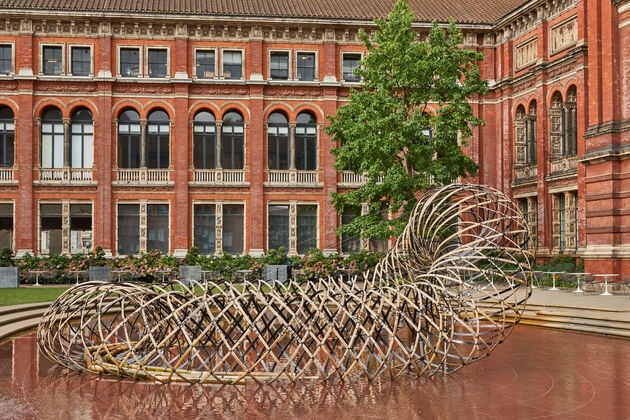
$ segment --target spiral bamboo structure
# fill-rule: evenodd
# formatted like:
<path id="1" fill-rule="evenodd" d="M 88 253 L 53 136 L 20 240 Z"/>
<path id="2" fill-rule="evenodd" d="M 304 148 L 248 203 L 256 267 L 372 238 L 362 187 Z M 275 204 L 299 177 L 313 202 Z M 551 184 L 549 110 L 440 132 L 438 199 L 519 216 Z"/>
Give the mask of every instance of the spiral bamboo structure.
<path id="1" fill-rule="evenodd" d="M 486 355 L 508 335 L 520 316 L 524 304 L 531 291 L 530 256 L 526 250 L 527 226 L 515 205 L 505 194 L 486 186 L 454 184 L 422 194 L 410 217 L 408 226 L 374 271 L 351 279 L 329 278 L 306 282 L 268 283 L 264 282 L 184 284 L 83 283 L 67 291 L 52 304 L 39 326 L 38 341 L 43 353 L 56 363 L 76 370 L 160 381 L 207 382 L 239 384 L 248 379 L 261 381 L 315 379 L 331 380 L 364 377 L 370 380 L 378 376 L 423 375 L 451 372 Z"/>

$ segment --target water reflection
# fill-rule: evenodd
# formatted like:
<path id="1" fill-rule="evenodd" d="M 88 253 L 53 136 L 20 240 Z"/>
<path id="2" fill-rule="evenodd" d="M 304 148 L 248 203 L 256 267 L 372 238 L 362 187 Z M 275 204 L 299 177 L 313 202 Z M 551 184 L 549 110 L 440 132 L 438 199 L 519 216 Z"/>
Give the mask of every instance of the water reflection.
<path id="1" fill-rule="evenodd" d="M 589 335 L 531 328 L 519 326 L 507 341 L 496 349 L 491 357 L 466 367 L 453 375 L 420 380 L 400 379 L 393 381 L 382 378 L 372 384 L 362 380 L 357 382 L 329 384 L 307 382 L 262 384 L 250 382 L 243 386 L 155 384 L 82 374 L 58 367 L 39 355 L 34 333 L 0 345 L 0 418 L 96 419 L 175 418 L 258 419 L 262 418 L 371 419 L 532 418 L 549 416 L 559 418 L 585 417 L 604 418 L 627 418 L 630 414 L 630 399 L 624 397 L 630 392 L 630 341 Z"/>

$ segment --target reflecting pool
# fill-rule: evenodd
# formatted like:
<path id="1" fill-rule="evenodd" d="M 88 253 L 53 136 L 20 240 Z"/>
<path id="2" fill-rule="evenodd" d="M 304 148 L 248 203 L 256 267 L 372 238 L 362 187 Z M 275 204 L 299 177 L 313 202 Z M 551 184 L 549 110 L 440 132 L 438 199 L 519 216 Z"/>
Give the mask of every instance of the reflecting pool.
<path id="1" fill-rule="evenodd" d="M 189 385 L 176 384 L 162 385 L 78 373 L 56 366 L 39 354 L 35 334 L 28 334 L 0 344 L 0 418 L 22 419 L 131 419 L 140 418 L 281 419 L 288 418 L 311 419 L 486 419 L 581 418 L 622 419 L 630 416 L 630 340 L 521 326 L 517 326 L 504 344 L 499 345 L 490 356 L 450 375 L 421 379 L 402 378 L 392 382 L 384 377 L 372 383 L 364 381 L 329 384 L 315 382 L 259 384 L 252 382 L 242 386 Z"/>

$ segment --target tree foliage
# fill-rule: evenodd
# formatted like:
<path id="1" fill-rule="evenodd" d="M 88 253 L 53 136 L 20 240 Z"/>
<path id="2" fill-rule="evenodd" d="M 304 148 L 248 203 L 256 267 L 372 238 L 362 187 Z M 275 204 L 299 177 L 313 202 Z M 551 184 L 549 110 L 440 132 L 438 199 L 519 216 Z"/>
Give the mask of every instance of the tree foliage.
<path id="1" fill-rule="evenodd" d="M 468 100 L 487 93 L 487 82 L 480 77 L 479 62 L 484 58 L 481 53 L 461 47 L 463 36 L 452 20 L 447 28 L 441 28 L 435 21 L 426 41 L 419 41 L 418 34 L 411 28 L 416 16 L 404 0 L 399 0 L 386 20 L 376 20 L 379 29 L 372 39 L 363 31 L 359 32 L 367 52 L 356 72 L 362 79 L 361 89 L 351 91 L 348 104 L 341 106 L 335 117 L 330 117 L 326 131 L 339 146 L 333 149 L 338 169 L 367 175 L 367 181 L 362 187 L 343 193 L 333 194 L 332 201 L 339 215 L 347 208 L 359 209 L 364 202 L 368 204 L 368 213 L 337 229 L 338 233 L 353 236 L 386 238 L 401 232 L 416 201 L 418 192 L 433 186 L 447 184 L 458 178 L 476 174 L 477 165 L 461 151 L 474 126 L 484 125 L 484 121 L 474 116 Z"/>

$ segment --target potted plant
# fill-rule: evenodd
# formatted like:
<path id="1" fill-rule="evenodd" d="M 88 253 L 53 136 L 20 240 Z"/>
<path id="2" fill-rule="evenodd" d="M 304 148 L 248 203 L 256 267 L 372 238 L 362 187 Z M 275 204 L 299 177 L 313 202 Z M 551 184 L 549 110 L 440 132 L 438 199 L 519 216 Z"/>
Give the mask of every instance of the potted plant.
<path id="1" fill-rule="evenodd" d="M 0 288 L 12 288 L 19 287 L 18 274 L 18 267 L 13 266 L 13 255 L 12 250 L 8 247 L 4 247 L 0 252 Z"/>
<path id="2" fill-rule="evenodd" d="M 184 284 L 188 285 L 192 282 L 201 282 L 201 265 L 199 265 L 199 251 L 197 246 L 192 246 L 188 251 L 184 258 L 183 258 L 179 267 L 179 275 L 180 279 Z"/>
<path id="3" fill-rule="evenodd" d="M 89 271 L 89 281 L 96 281 L 111 282 L 111 267 L 108 263 L 108 261 L 105 257 L 103 248 L 101 246 L 97 246 L 94 251 L 90 256 L 88 264 L 89 264 L 88 273 Z"/>

